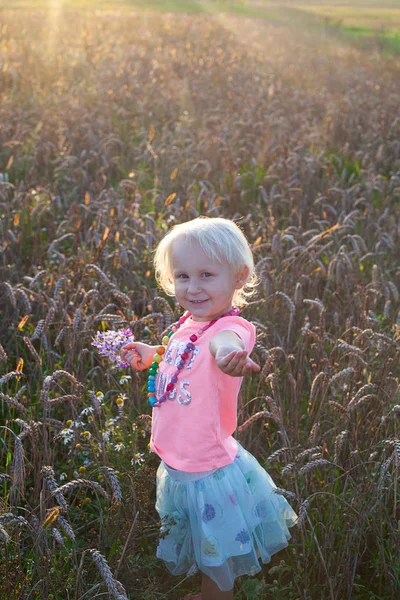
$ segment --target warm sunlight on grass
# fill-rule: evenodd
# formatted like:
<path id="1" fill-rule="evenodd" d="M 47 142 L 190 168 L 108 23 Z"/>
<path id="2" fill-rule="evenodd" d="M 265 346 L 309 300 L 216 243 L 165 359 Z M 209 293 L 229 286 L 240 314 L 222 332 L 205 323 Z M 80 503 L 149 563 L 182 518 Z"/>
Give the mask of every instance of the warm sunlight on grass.
<path id="1" fill-rule="evenodd" d="M 37 8 L 49 10 L 53 15 L 65 9 L 114 10 L 138 10 L 186 13 L 230 14 L 236 16 L 261 18 L 296 25 L 314 25 L 323 24 L 327 19 L 340 23 L 345 26 L 356 26 L 367 27 L 373 30 L 383 28 L 400 29 L 400 7 L 399 2 L 392 0 L 381 2 L 374 0 L 355 0 L 351 2 L 340 2 L 333 0 L 322 1 L 310 0 L 259 0 L 13 0 L 11 6 L 9 0 L 0 0 L 0 9 L 21 8 L 33 9 Z"/>
<path id="2" fill-rule="evenodd" d="M 230 217 L 242 227 L 253 248 L 260 285 L 244 316 L 258 327 L 254 356 L 263 371 L 244 381 L 239 404 L 237 439 L 266 466 L 281 492 L 292 498 L 303 523 L 283 553 L 254 576 L 237 583 L 234 600 L 344 600 L 391 600 L 398 597 L 400 577 L 399 513 L 400 417 L 400 102 L 400 37 L 388 27 L 382 31 L 380 19 L 399 29 L 400 0 L 217 0 L 0 0 L 0 600 L 91 600 L 118 596 L 122 600 L 179 600 L 199 590 L 200 576 L 173 578 L 155 556 L 160 524 L 154 507 L 157 458 L 149 449 L 151 416 L 146 394 L 146 373 L 114 368 L 92 348 L 93 337 L 101 331 L 131 328 L 136 338 L 155 345 L 181 313 L 174 300 L 158 290 L 152 266 L 155 245 L 172 225 L 200 215 Z"/>
<path id="3" fill-rule="evenodd" d="M 302 4 L 299 3 L 298 7 L 307 12 L 313 15 L 340 21 L 345 25 L 354 25 L 368 27 L 373 29 L 377 29 L 382 27 L 393 28 L 400 28 L 400 8 L 387 9 L 375 7 L 376 8 L 345 6 L 318 5 Z"/>

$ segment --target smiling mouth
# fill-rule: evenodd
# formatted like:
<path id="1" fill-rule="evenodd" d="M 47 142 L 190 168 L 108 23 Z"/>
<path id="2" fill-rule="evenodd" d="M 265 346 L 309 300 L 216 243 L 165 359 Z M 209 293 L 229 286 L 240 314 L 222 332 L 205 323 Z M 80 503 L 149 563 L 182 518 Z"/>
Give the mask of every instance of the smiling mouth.
<path id="1" fill-rule="evenodd" d="M 201 304 L 206 302 L 208 300 L 189 300 L 190 303 L 195 304 Z"/>

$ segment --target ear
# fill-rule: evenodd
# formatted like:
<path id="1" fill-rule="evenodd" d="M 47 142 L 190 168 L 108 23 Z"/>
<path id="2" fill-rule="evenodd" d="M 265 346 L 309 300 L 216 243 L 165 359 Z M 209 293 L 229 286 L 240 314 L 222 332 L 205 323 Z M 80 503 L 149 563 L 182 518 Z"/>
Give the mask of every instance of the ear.
<path id="1" fill-rule="evenodd" d="M 246 282 L 248 278 L 249 274 L 250 271 L 248 266 L 244 265 L 241 270 L 236 273 L 235 278 L 235 289 L 240 289 Z"/>

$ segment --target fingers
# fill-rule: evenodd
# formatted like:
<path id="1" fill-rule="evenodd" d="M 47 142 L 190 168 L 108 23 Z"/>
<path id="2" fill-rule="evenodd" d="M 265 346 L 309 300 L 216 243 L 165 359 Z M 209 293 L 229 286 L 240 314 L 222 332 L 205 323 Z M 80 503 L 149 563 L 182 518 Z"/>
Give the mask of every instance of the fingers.
<path id="1" fill-rule="evenodd" d="M 261 368 L 260 365 L 259 365 L 252 360 L 253 359 L 248 358 L 248 367 L 251 371 L 258 372 L 262 369 Z"/>
<path id="2" fill-rule="evenodd" d="M 128 343 L 122 347 L 122 349 L 121 353 L 131 349 L 136 349 L 136 343 L 134 342 L 130 342 Z"/>
<path id="3" fill-rule="evenodd" d="M 247 351 L 243 350 L 239 351 L 231 351 L 223 360 L 223 364 L 231 370 L 238 370 L 244 366 L 246 362 L 247 356 Z"/>
<path id="4" fill-rule="evenodd" d="M 141 370 L 145 368 L 142 362 L 141 356 L 137 350 L 133 349 L 127 349 L 127 347 L 124 347 L 120 354 L 122 360 L 128 362 L 131 367 L 136 370 Z"/>
<path id="5" fill-rule="evenodd" d="M 136 344 L 134 342 L 130 342 L 125 345 L 122 348 L 120 352 L 121 359 L 123 360 L 127 360 L 127 357 L 126 359 L 129 350 L 133 350 L 136 348 Z"/>
<path id="6" fill-rule="evenodd" d="M 242 350 L 238 351 L 233 351 L 228 354 L 217 362 L 218 367 L 225 373 L 234 376 L 243 376 L 252 371 L 259 371 L 260 369 L 259 365 L 249 358 L 247 350 Z"/>

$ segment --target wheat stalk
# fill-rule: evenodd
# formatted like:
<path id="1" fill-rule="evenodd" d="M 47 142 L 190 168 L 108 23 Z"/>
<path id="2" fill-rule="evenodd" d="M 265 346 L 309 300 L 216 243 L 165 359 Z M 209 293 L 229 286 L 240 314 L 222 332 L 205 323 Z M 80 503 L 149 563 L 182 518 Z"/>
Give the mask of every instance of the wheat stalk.
<path id="1" fill-rule="evenodd" d="M 116 472 L 111 468 L 106 466 L 102 466 L 102 470 L 105 474 L 107 478 L 110 483 L 113 493 L 113 499 L 116 503 L 120 503 L 122 500 L 122 493 L 118 478 Z"/>
<path id="2" fill-rule="evenodd" d="M 29 527 L 29 524 L 24 517 L 19 516 L 12 513 L 4 513 L 0 515 L 0 523 L 6 522 L 12 524 L 16 524 L 19 526 L 24 526 Z"/>
<path id="3" fill-rule="evenodd" d="M 390 465 L 397 454 L 397 452 L 393 452 L 390 457 L 385 460 L 382 464 L 380 470 L 380 474 L 378 488 L 381 493 L 382 493 L 385 482 L 388 477 L 388 472 Z"/>
<path id="4" fill-rule="evenodd" d="M 16 309 L 16 301 L 13 289 L 9 283 L 7 282 L 3 282 L 1 283 L 0 284 L 0 288 L 3 288 L 8 299 L 13 309 Z"/>
<path id="5" fill-rule="evenodd" d="M 342 414 L 346 414 L 347 412 L 347 411 L 346 407 L 343 406 L 337 402 L 333 400 L 329 400 L 328 403 L 331 406 L 338 412 Z"/>
<path id="6" fill-rule="evenodd" d="M 313 424 L 308 437 L 308 443 L 311 447 L 316 445 L 316 441 L 319 433 L 320 428 L 320 424 L 318 421 Z"/>
<path id="7" fill-rule="evenodd" d="M 112 575 L 111 570 L 104 556 L 97 550 L 93 549 L 87 551 L 91 554 L 91 555 L 100 573 L 101 574 L 109 592 L 115 600 L 128 600 L 126 593 L 123 587 L 114 579 Z M 119 584 L 117 588 L 117 583 Z"/>
<path id="8" fill-rule="evenodd" d="M 66 519 L 60 514 L 58 514 L 57 519 L 57 521 L 62 529 L 63 529 L 66 535 L 70 538 L 72 542 L 76 542 L 76 537 L 74 532 L 72 528 Z"/>
<path id="9" fill-rule="evenodd" d="M 242 425 L 238 427 L 238 431 L 239 435 L 241 433 L 253 423 L 258 420 L 262 418 L 262 417 L 273 418 L 273 414 L 268 411 L 259 411 L 247 419 Z"/>
<path id="10" fill-rule="evenodd" d="M 38 283 L 40 279 L 41 279 L 48 273 L 47 270 L 41 270 L 30 280 L 29 285 L 29 287 L 32 288 Z"/>
<path id="11" fill-rule="evenodd" d="M 110 293 L 112 297 L 113 298 L 117 300 L 122 306 L 127 307 L 131 305 L 131 300 L 128 295 L 122 292 L 117 289 L 113 288 Z"/>
<path id="12" fill-rule="evenodd" d="M 49 466 L 42 466 L 41 472 L 46 483 L 48 488 L 55 497 L 60 506 L 66 514 L 68 511 L 68 505 L 58 485 L 55 480 L 54 474 L 54 470 Z"/>
<path id="13" fill-rule="evenodd" d="M 81 329 L 81 326 L 83 321 L 83 317 L 82 310 L 79 308 L 78 308 L 75 313 L 73 320 L 72 327 L 75 332 Z"/>
<path id="14" fill-rule="evenodd" d="M 6 543 L 8 543 L 10 539 L 10 537 L 6 530 L 4 528 L 0 522 L 0 538 Z"/>
<path id="15" fill-rule="evenodd" d="M 349 432 L 348 430 L 344 430 L 338 434 L 335 439 L 334 446 L 334 463 L 338 463 L 340 456 L 341 450 L 347 437 L 348 437 Z"/>
<path id="16" fill-rule="evenodd" d="M 335 374 L 329 381 L 328 384 L 331 385 L 339 384 L 351 378 L 354 374 L 354 370 L 352 367 L 348 367 Z"/>
<path id="17" fill-rule="evenodd" d="M 12 478 L 13 486 L 17 487 L 22 494 L 24 490 L 25 478 L 25 455 L 23 447 L 22 442 L 19 436 L 15 436 L 14 460 L 12 470 Z"/>
<path id="18" fill-rule="evenodd" d="M 315 405 L 316 397 L 324 387 L 328 379 L 328 375 L 324 372 L 320 372 L 314 378 L 312 383 L 310 392 L 309 405 L 311 408 Z"/>
<path id="19" fill-rule="evenodd" d="M 375 399 L 378 397 L 374 394 L 367 394 L 356 400 L 353 398 L 349 403 L 347 406 L 347 412 L 351 412 L 355 410 L 361 406 L 363 404 L 373 399 Z"/>
<path id="20" fill-rule="evenodd" d="M 108 499 L 108 495 L 106 491 L 96 482 L 86 479 L 76 479 L 61 486 L 56 489 L 52 490 L 51 494 L 57 497 L 58 493 L 63 495 L 68 493 L 77 488 L 83 487 L 87 487 L 97 492 L 104 497 Z"/>
<path id="21" fill-rule="evenodd" d="M 23 336 L 23 340 L 25 344 L 33 356 L 34 358 L 38 363 L 40 365 L 42 364 L 42 360 L 40 356 L 38 354 L 29 337 L 25 336 Z"/>
<path id="22" fill-rule="evenodd" d="M 388 281 L 387 284 L 392 294 L 393 298 L 396 303 L 399 302 L 399 298 L 400 298 L 399 292 L 396 286 L 392 281 Z"/>
<path id="23" fill-rule="evenodd" d="M 309 456 L 311 454 L 321 454 L 322 450 L 323 450 L 322 446 L 316 446 L 307 449 L 298 454 L 295 458 L 294 462 L 297 463 L 304 458 Z"/>
<path id="24" fill-rule="evenodd" d="M 304 526 L 304 522 L 308 514 L 307 511 L 309 507 L 310 501 L 307 499 L 300 504 L 299 511 L 299 515 L 296 524 L 300 528 Z"/>
<path id="25" fill-rule="evenodd" d="M 61 291 L 62 286 L 66 284 L 68 281 L 67 277 L 63 275 L 58 279 L 58 280 L 55 287 L 53 297 L 55 300 L 58 299 Z"/>
<path id="26" fill-rule="evenodd" d="M 299 475 L 302 475 L 309 472 L 309 471 L 313 469 L 322 466 L 330 465 L 334 464 L 325 459 L 318 459 L 314 461 L 312 461 L 303 466 L 299 471 Z"/>
<path id="27" fill-rule="evenodd" d="M 7 354 L 2 345 L 0 343 L 0 360 L 4 362 L 7 362 L 8 359 Z"/>
<path id="28" fill-rule="evenodd" d="M 303 300 L 303 290 L 301 282 L 297 282 L 296 285 L 294 295 L 294 303 L 296 307 L 299 307 L 301 304 Z"/>
<path id="29" fill-rule="evenodd" d="M 33 341 L 36 339 L 40 339 L 44 333 L 45 331 L 45 320 L 43 319 L 39 321 L 33 334 L 30 339 Z"/>
<path id="30" fill-rule="evenodd" d="M 76 402 L 80 400 L 80 396 L 79 396 L 72 394 L 68 394 L 66 395 L 60 396 L 53 399 L 49 399 L 48 401 L 48 405 L 51 406 L 62 403 L 63 402 Z"/>
<path id="31" fill-rule="evenodd" d="M 107 284 L 111 284 L 111 282 L 109 278 L 97 265 L 91 264 L 87 264 L 84 270 L 84 274 L 85 273 L 89 271 L 93 271 L 98 275 L 99 275 L 102 280 Z"/>
<path id="32" fill-rule="evenodd" d="M 60 532 L 55 526 L 51 527 L 51 532 L 54 538 L 61 546 L 65 547 L 65 543 L 61 533 Z"/>
<path id="33" fill-rule="evenodd" d="M 318 299 L 303 299 L 303 304 L 307 304 L 317 308 L 321 311 L 324 310 L 324 306 L 322 302 Z"/>
<path id="34" fill-rule="evenodd" d="M 67 332 L 71 330 L 71 327 L 67 326 L 66 326 L 61 329 L 54 342 L 54 346 L 58 346 Z"/>
<path id="35" fill-rule="evenodd" d="M 295 493 L 285 489 L 277 487 L 273 488 L 273 493 L 278 494 L 284 496 L 284 497 L 294 501 L 301 502 L 299 498 Z"/>
<path id="36" fill-rule="evenodd" d="M 20 371 L 11 371 L 0 378 L 0 385 L 1 385 L 8 382 L 10 380 L 14 378 L 17 378 L 24 377 L 24 374 Z"/>
<path id="37" fill-rule="evenodd" d="M 32 312 L 32 306 L 30 300 L 24 289 L 17 287 L 14 288 L 14 293 L 16 297 L 20 299 L 23 306 L 24 314 L 25 315 L 30 315 Z"/>
<path id="38" fill-rule="evenodd" d="M 24 414 L 27 414 L 27 410 L 24 405 L 23 405 L 14 398 L 0 392 L 0 399 L 6 402 L 7 405 L 19 411 Z"/>

